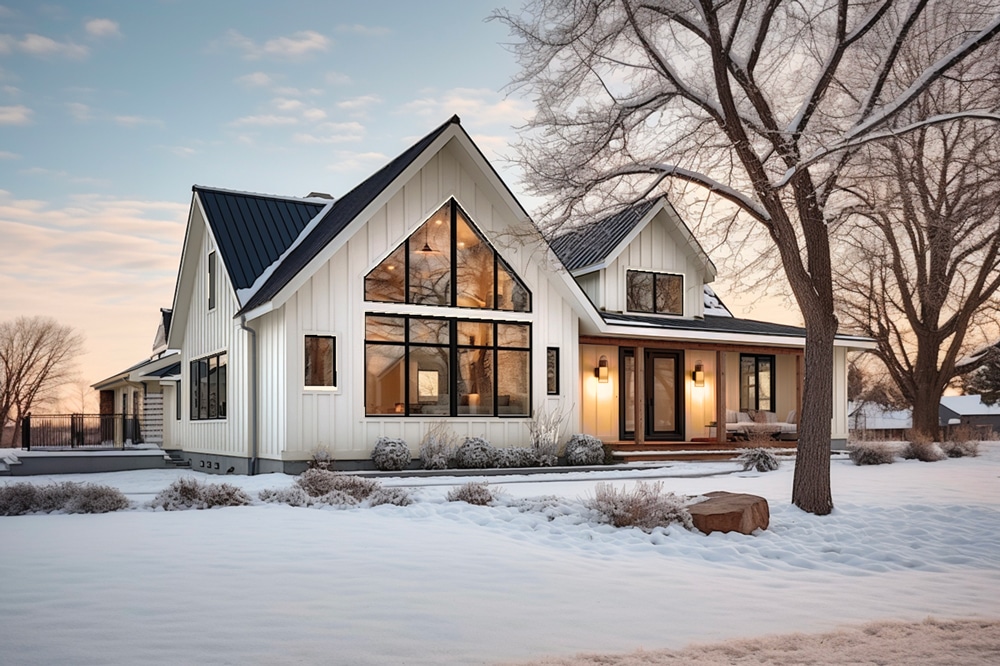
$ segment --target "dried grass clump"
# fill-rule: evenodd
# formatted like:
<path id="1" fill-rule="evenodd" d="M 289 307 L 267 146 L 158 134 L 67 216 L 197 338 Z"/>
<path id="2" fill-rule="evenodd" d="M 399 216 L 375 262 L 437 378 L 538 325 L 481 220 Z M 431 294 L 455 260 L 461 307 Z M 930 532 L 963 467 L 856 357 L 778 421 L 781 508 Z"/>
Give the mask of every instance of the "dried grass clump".
<path id="1" fill-rule="evenodd" d="M 915 459 L 925 462 L 935 462 L 945 459 L 946 455 L 940 446 L 925 436 L 915 432 L 911 432 L 909 438 L 909 443 L 902 453 L 903 459 Z"/>
<path id="2" fill-rule="evenodd" d="M 565 454 L 567 464 L 572 466 L 593 465 L 600 465 L 604 463 L 605 455 L 603 443 L 599 438 L 586 434 L 575 434 L 566 445 Z"/>
<path id="3" fill-rule="evenodd" d="M 313 504 L 313 499 L 299 486 L 290 486 L 290 487 L 279 489 L 266 489 L 259 492 L 257 497 L 262 501 L 268 503 L 278 503 L 296 507 L 305 507 Z"/>
<path id="4" fill-rule="evenodd" d="M 759 472 L 767 472 L 776 470 L 780 467 L 780 462 L 770 449 L 763 447 L 753 447 L 755 448 L 740 449 L 736 460 L 741 463 L 744 471 L 753 469 Z"/>
<path id="5" fill-rule="evenodd" d="M 463 501 L 473 505 L 484 506 L 490 505 L 496 501 L 499 493 L 489 486 L 488 482 L 470 482 L 454 488 L 447 495 L 447 501 Z"/>
<path id="6" fill-rule="evenodd" d="M 535 464 L 545 467 L 555 466 L 558 462 L 558 452 L 560 435 L 563 421 L 567 418 L 569 412 L 563 412 L 561 408 L 550 411 L 544 403 L 536 409 L 532 418 L 528 425 L 531 445 L 534 454 Z"/>
<path id="7" fill-rule="evenodd" d="M 873 465 L 890 464 L 894 461 L 895 455 L 895 451 L 893 447 L 887 443 L 881 442 L 865 441 L 867 442 L 852 441 L 848 443 L 847 449 L 850 458 L 857 466 L 868 465 Z"/>
<path id="8" fill-rule="evenodd" d="M 322 503 L 338 505 L 353 505 L 363 501 L 380 488 L 379 481 L 358 476 L 315 469 L 306 471 L 296 479 L 296 483 L 311 497 L 316 498 Z"/>
<path id="9" fill-rule="evenodd" d="M 461 469 L 484 469 L 497 467 L 499 460 L 499 451 L 486 440 L 480 437 L 467 437 L 461 446 L 456 450 L 454 458 L 457 467 Z"/>
<path id="10" fill-rule="evenodd" d="M 666 527 L 677 522 L 689 529 L 694 529 L 691 516 L 686 507 L 684 498 L 669 492 L 664 493 L 662 480 L 649 484 L 639 481 L 630 489 L 617 489 L 609 483 L 601 482 L 595 485 L 594 497 L 585 500 L 585 505 L 599 515 L 602 521 L 617 527 L 636 527 L 648 532 L 657 527 Z"/>
<path id="11" fill-rule="evenodd" d="M 941 444 L 941 448 L 949 458 L 976 457 L 979 455 L 980 442 L 970 440 L 968 441 L 949 441 Z"/>
<path id="12" fill-rule="evenodd" d="M 151 508 L 161 508 L 167 511 L 237 506 L 245 506 L 252 503 L 251 498 L 241 489 L 228 483 L 214 484 L 207 484 L 190 477 L 184 477 L 175 481 L 159 493 L 150 503 Z"/>
<path id="13" fill-rule="evenodd" d="M 333 469 L 334 463 L 334 459 L 329 449 L 325 447 L 320 447 L 313 450 L 307 466 L 311 469 L 315 469 L 328 470 Z"/>
<path id="14" fill-rule="evenodd" d="M 423 468 L 431 470 L 443 470 L 454 466 L 454 457 L 458 444 L 458 437 L 447 422 L 440 421 L 433 424 L 428 430 L 421 441 L 419 455 Z"/>
<path id="15" fill-rule="evenodd" d="M 408 446 L 402 439 L 383 437 L 378 437 L 372 451 L 371 458 L 376 468 L 381 471 L 398 471 L 404 469 L 410 464 L 411 454 Z"/>
<path id="16" fill-rule="evenodd" d="M 67 482 L 38 486 L 25 482 L 6 485 L 0 485 L 0 515 L 9 516 L 60 511 L 68 513 L 105 513 L 129 508 L 131 502 L 116 488 L 96 484 Z"/>
<path id="17" fill-rule="evenodd" d="M 366 500 L 366 504 L 371 507 L 382 505 L 408 506 L 414 502 L 411 494 L 406 488 L 392 487 L 380 487 L 370 494 Z"/>

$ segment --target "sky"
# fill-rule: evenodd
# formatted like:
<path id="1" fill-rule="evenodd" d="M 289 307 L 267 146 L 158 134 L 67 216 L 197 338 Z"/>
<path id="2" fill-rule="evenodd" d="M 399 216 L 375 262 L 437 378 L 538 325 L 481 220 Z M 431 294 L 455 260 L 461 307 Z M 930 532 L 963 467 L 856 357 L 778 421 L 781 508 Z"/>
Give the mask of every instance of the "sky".
<path id="1" fill-rule="evenodd" d="M 485 20 L 504 0 L 436 0 L 432 2 L 297 0 L 274 3 L 226 0 L 79 1 L 60 3 L 0 1 L 0 321 L 35 315 L 52 317 L 83 332 L 87 341 L 78 372 L 87 385 L 114 374 L 149 355 L 161 307 L 170 307 L 193 184 L 301 197 L 313 191 L 342 195 L 454 113 L 530 211 L 516 172 L 502 161 L 532 107 L 528 100 L 506 90 L 518 67 L 505 44 L 510 37 L 503 23 Z"/>

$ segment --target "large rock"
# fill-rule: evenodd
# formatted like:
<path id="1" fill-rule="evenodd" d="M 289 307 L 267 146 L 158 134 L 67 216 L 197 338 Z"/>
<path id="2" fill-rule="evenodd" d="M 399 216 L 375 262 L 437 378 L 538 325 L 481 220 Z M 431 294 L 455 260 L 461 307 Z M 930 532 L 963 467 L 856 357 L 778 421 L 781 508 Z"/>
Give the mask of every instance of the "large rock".
<path id="1" fill-rule="evenodd" d="M 769 522 L 769 507 L 765 498 L 754 495 L 717 491 L 704 494 L 709 499 L 688 507 L 693 520 L 694 527 L 706 534 L 717 531 L 722 532 L 735 531 L 750 535 L 755 529 L 767 529 Z"/>

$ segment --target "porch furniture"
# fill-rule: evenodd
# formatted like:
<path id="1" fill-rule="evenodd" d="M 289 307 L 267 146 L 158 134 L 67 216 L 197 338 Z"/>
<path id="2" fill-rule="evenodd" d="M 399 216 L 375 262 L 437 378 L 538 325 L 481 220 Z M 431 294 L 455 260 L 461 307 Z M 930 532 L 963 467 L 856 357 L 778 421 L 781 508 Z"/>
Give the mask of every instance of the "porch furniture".
<path id="1" fill-rule="evenodd" d="M 727 410 L 727 421 L 725 425 L 728 439 L 748 439 L 751 433 L 768 433 L 772 438 L 792 441 L 797 439 L 797 433 L 796 414 L 795 410 L 790 411 L 786 421 L 778 421 L 775 412 L 757 412 L 752 416 L 746 412 L 737 412 L 733 410 Z"/>

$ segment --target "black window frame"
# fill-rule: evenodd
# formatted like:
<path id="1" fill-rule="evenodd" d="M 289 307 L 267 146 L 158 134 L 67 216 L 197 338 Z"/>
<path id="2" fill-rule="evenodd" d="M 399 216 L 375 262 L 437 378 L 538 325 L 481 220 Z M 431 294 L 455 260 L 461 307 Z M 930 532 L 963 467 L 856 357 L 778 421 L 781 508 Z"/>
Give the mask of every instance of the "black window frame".
<path id="1" fill-rule="evenodd" d="M 546 395 L 560 395 L 560 349 L 557 347 L 546 347 Z"/>
<path id="2" fill-rule="evenodd" d="M 626 269 L 625 296 L 625 311 L 630 312 L 670 316 L 683 316 L 684 312 L 685 296 L 685 277 L 683 274 L 664 271 L 651 271 L 632 269 Z M 657 276 L 666 276 L 676 278 L 680 281 L 680 307 L 678 312 L 661 311 L 657 310 Z M 648 310 L 631 308 L 628 303 L 629 292 L 631 279 L 633 275 L 648 275 L 652 276 L 653 287 L 651 296 L 652 302 L 652 308 Z"/>
<path id="3" fill-rule="evenodd" d="M 403 341 L 368 340 L 367 333 L 364 340 L 365 354 L 365 418 L 428 417 L 467 418 L 533 418 L 533 392 L 532 369 L 533 347 L 532 342 L 533 328 L 531 322 L 513 320 L 476 319 L 369 311 L 365 313 L 366 321 L 368 317 L 387 317 L 403 320 Z M 410 360 L 411 349 L 441 348 L 446 346 L 449 351 L 449 376 L 448 380 L 449 410 L 447 414 L 426 414 L 412 411 L 408 393 L 410 385 Z M 368 391 L 368 346 L 403 347 L 404 380 L 403 411 L 388 413 L 369 413 L 367 401 Z M 493 370 L 492 385 L 492 413 L 461 413 L 458 389 L 461 375 L 458 364 L 460 350 L 491 349 Z M 528 368 L 526 400 L 526 414 L 499 414 L 499 375 L 496 370 L 498 354 L 503 351 L 526 352 L 528 357 Z M 415 319 L 443 321 L 448 323 L 448 344 L 437 342 L 414 342 L 410 340 L 411 325 L 410 321 Z M 458 327 L 460 323 L 492 324 L 492 340 L 490 344 L 458 344 Z M 527 330 L 527 347 L 498 344 L 499 327 L 503 325 L 525 326 Z"/>
<path id="4" fill-rule="evenodd" d="M 189 365 L 190 371 L 190 381 L 189 402 L 190 406 L 189 421 L 219 421 L 228 419 L 228 354 L 225 350 L 216 353 L 191 360 Z M 216 388 L 217 399 L 213 411 L 210 399 L 213 380 L 212 373 L 212 361 L 214 361 L 215 371 L 214 381 Z M 205 370 L 206 384 L 208 388 L 207 395 L 203 397 L 201 393 L 202 368 Z M 220 392 L 218 388 L 220 383 L 224 383 L 225 390 Z"/>
<path id="5" fill-rule="evenodd" d="M 303 386 L 305 390 L 314 390 L 318 389 L 322 390 L 337 389 L 338 385 L 337 356 L 337 341 L 336 336 L 325 334 L 305 334 L 303 337 L 303 358 L 304 362 L 303 371 Z M 330 350 L 331 384 L 319 384 L 309 383 L 308 371 L 309 343 L 309 339 L 320 340 L 331 340 Z"/>
<path id="6" fill-rule="evenodd" d="M 772 407 L 769 412 L 776 413 L 777 400 L 776 391 L 776 378 L 777 372 L 776 355 L 762 354 L 747 354 L 741 353 L 739 357 L 739 395 L 740 411 L 760 411 L 760 368 L 762 359 L 769 360 L 771 369 L 769 388 Z M 744 396 L 743 375 L 744 359 L 754 359 L 754 406 L 744 404 Z"/>
<path id="7" fill-rule="evenodd" d="M 207 271 L 208 311 L 215 310 L 217 303 L 217 253 L 213 250 L 208 254 L 207 263 Z"/>

